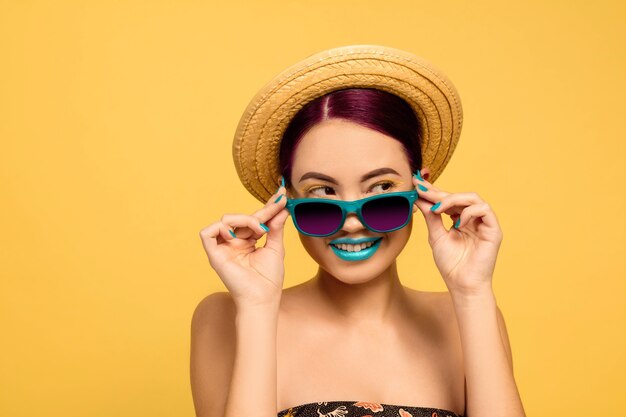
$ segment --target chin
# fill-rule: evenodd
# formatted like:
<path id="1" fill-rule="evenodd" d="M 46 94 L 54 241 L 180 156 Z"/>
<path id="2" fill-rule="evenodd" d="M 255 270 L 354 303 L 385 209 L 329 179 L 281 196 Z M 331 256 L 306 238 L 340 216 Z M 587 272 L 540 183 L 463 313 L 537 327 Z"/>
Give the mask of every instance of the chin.
<path id="1" fill-rule="evenodd" d="M 372 270 L 368 270 L 363 273 L 359 273 L 356 268 L 348 269 L 342 269 L 334 268 L 336 269 L 326 270 L 327 273 L 332 276 L 335 280 L 339 281 L 344 284 L 349 285 L 358 285 L 367 283 L 376 279 L 381 276 L 382 270 L 381 273 L 376 273 Z"/>

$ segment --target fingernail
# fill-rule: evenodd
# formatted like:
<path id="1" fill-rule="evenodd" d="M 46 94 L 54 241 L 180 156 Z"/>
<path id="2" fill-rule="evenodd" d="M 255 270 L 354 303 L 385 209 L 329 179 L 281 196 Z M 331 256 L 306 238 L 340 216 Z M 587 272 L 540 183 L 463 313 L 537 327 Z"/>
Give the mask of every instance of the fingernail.
<path id="1" fill-rule="evenodd" d="M 260 226 L 267 232 L 269 232 L 269 227 L 264 224 L 265 223 L 260 223 Z"/>
<path id="2" fill-rule="evenodd" d="M 455 223 L 454 226 L 456 228 L 458 228 L 460 223 L 460 216 Z"/>
<path id="3" fill-rule="evenodd" d="M 236 237 L 235 233 L 231 230 L 229 230 L 229 232 L 233 238 L 237 238 Z"/>
<path id="4" fill-rule="evenodd" d="M 422 191 L 428 191 L 428 188 L 427 188 L 420 184 L 418 184 L 418 188 Z"/>
<path id="5" fill-rule="evenodd" d="M 420 180 L 424 181 L 422 180 L 424 180 L 421 176 L 419 168 L 417 171 L 416 169 L 416 172 L 414 176 Z"/>
<path id="6" fill-rule="evenodd" d="M 276 203 L 283 197 L 283 194 L 282 194 L 273 202 Z"/>
<path id="7" fill-rule="evenodd" d="M 429 209 L 434 212 L 436 210 L 440 207 L 441 203 L 442 202 L 438 202 Z"/>

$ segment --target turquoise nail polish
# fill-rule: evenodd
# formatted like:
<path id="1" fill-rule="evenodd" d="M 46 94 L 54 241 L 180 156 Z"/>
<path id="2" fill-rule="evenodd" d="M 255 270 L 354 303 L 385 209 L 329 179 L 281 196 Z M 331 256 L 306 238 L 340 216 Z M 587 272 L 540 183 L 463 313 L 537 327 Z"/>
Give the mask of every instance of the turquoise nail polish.
<path id="1" fill-rule="evenodd" d="M 428 188 L 427 188 L 420 184 L 418 184 L 418 188 L 422 191 L 428 191 Z"/>
<path id="2" fill-rule="evenodd" d="M 283 197 L 283 194 L 282 194 L 273 202 L 276 203 Z"/>
<path id="3" fill-rule="evenodd" d="M 441 203 L 442 202 L 438 202 L 429 209 L 434 212 L 436 210 L 440 207 Z"/>
<path id="4" fill-rule="evenodd" d="M 454 226 L 456 228 L 458 228 L 460 223 L 460 216 L 455 223 Z"/>
<path id="5" fill-rule="evenodd" d="M 270 232 L 269 231 L 268 225 L 267 227 L 264 223 L 260 223 L 260 225 L 266 232 Z"/>
<path id="6" fill-rule="evenodd" d="M 229 230 L 229 232 L 233 238 L 237 238 L 236 237 L 235 233 L 231 230 Z"/>
<path id="7" fill-rule="evenodd" d="M 416 174 L 414 176 L 420 180 L 424 181 L 422 180 L 424 180 L 421 176 L 419 169 L 417 171 L 416 169 Z"/>

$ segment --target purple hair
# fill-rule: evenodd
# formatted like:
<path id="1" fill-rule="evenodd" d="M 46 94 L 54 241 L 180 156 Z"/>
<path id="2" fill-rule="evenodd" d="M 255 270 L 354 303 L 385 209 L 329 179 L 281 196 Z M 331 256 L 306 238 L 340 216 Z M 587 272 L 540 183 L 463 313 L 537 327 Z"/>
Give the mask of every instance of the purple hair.
<path id="1" fill-rule="evenodd" d="M 422 168 L 421 144 L 422 134 L 422 128 L 413 110 L 405 100 L 389 92 L 371 88 L 350 88 L 331 92 L 308 103 L 294 116 L 284 133 L 280 146 L 279 161 L 279 169 L 284 178 L 287 187 L 291 186 L 291 178 L 294 154 L 298 144 L 307 131 L 317 124 L 325 120 L 339 118 L 350 121 L 380 132 L 397 140 L 402 144 L 411 168 L 412 172 Z"/>

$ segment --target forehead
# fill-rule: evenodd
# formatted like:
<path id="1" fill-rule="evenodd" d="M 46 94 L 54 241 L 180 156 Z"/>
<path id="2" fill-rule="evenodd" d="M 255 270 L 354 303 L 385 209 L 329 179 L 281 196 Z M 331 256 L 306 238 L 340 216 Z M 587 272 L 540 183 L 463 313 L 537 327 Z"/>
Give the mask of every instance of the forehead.
<path id="1" fill-rule="evenodd" d="M 360 174 L 382 166 L 390 167 L 401 173 L 410 169 L 407 157 L 400 142 L 382 133 L 355 123 L 339 119 L 331 119 L 316 125 L 305 134 L 295 150 L 292 171 L 293 177 L 295 181 L 304 173 L 312 170 L 329 174 L 337 178 L 348 178 L 350 173 Z"/>

